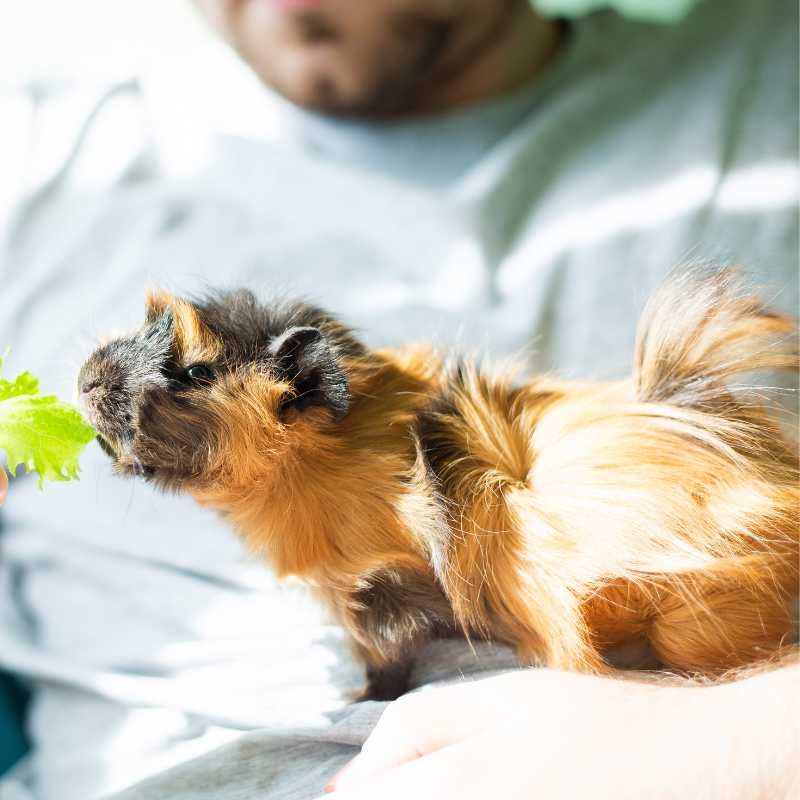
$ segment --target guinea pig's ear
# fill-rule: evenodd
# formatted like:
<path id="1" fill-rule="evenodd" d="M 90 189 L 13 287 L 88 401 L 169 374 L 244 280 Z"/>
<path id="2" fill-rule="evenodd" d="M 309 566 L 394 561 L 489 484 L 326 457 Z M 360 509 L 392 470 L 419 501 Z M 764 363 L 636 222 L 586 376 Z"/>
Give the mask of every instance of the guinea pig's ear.
<path id="1" fill-rule="evenodd" d="M 284 405 L 302 410 L 312 407 L 323 407 L 330 411 L 334 420 L 341 419 L 349 409 L 350 401 L 347 381 L 339 367 L 330 344 L 320 330 L 312 327 L 296 327 L 288 330 L 275 339 L 270 345 L 269 350 L 280 373 L 294 385 L 295 393 Z"/>

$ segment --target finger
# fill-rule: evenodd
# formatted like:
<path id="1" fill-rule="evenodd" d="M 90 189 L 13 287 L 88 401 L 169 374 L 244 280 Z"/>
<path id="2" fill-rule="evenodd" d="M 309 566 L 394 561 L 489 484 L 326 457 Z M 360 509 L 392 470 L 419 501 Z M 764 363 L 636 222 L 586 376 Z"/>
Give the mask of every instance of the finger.
<path id="1" fill-rule="evenodd" d="M 366 779 L 428 754 L 466 740 L 493 724 L 519 700 L 521 684 L 531 682 L 533 669 L 493 678 L 404 696 L 387 708 L 370 737 L 366 741 L 360 754 L 329 780 L 326 790 L 331 791 Z"/>
<path id="2" fill-rule="evenodd" d="M 8 478 L 4 469 L 0 466 L 0 506 L 5 498 L 7 492 L 8 486 Z"/>
<path id="3" fill-rule="evenodd" d="M 481 776 L 468 787 L 469 763 L 475 763 L 470 742 L 463 742 L 440 750 L 377 775 L 371 776 L 335 790 L 335 800 L 396 800 L 414 798 L 435 798 L 439 800 L 467 800 L 490 797 L 481 785 Z M 327 793 L 326 798 L 333 797 Z"/>

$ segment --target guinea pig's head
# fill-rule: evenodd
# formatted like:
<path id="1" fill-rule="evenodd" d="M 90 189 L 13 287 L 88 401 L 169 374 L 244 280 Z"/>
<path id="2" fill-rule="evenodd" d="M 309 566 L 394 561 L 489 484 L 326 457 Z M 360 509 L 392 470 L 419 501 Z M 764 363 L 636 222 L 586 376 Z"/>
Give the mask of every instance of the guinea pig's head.
<path id="1" fill-rule="evenodd" d="M 302 431 L 328 427 L 347 414 L 350 399 L 344 364 L 348 356 L 358 356 L 364 351 L 346 328 L 315 307 L 293 302 L 260 303 L 250 291 L 238 290 L 195 302 L 175 298 L 163 291 L 147 292 L 147 315 L 140 329 L 99 346 L 82 365 L 78 380 L 78 405 L 85 418 L 96 428 L 101 445 L 114 459 L 115 471 L 155 481 L 164 488 L 179 490 L 201 489 L 237 477 L 242 480 L 263 478 L 263 470 L 277 467 Z"/>

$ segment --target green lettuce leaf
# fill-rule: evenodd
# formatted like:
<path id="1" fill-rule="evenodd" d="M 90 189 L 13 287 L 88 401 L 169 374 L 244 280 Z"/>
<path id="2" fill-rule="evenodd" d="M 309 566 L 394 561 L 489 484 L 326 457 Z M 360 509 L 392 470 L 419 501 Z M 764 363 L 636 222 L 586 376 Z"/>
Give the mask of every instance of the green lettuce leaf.
<path id="1" fill-rule="evenodd" d="M 38 379 L 28 372 L 24 372 L 17 377 L 13 383 L 0 378 L 0 401 L 8 399 L 12 397 L 23 395 L 35 395 L 39 394 L 38 383 Z M 0 359 L 0 368 L 4 360 Z"/>
<path id="2" fill-rule="evenodd" d="M 0 447 L 7 452 L 8 471 L 15 477 L 18 464 L 24 464 L 28 471 L 35 470 L 39 475 L 40 490 L 44 480 L 65 481 L 78 478 L 78 460 L 86 445 L 94 438 L 95 432 L 84 420 L 73 405 L 60 401 L 56 396 L 39 395 L 38 380 L 28 372 L 24 372 L 12 382 L 0 378 Z"/>

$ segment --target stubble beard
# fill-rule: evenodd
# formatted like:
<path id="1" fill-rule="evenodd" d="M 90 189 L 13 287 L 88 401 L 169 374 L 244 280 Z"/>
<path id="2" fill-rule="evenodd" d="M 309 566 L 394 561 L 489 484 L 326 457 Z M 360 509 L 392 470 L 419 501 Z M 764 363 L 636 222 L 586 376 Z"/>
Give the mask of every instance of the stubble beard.
<path id="1" fill-rule="evenodd" d="M 519 17 L 526 0 L 491 0 L 491 12 L 487 14 L 485 4 L 478 4 L 477 12 L 470 3 L 446 17 L 418 12 L 407 12 L 387 21 L 383 35 L 376 41 L 371 57 L 362 64 L 363 84 L 355 95 L 345 96 L 332 77 L 321 75 L 317 76 L 301 105 L 327 114 L 362 117 L 389 117 L 425 108 L 425 100 L 472 66 L 488 51 L 500 42 Z M 328 29 L 321 15 L 310 13 L 297 21 L 314 35 L 335 36 L 335 29 Z M 292 99 L 291 93 L 267 77 L 268 82 L 279 92 Z"/>

